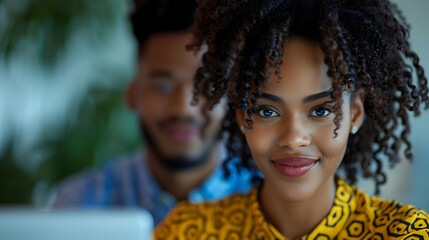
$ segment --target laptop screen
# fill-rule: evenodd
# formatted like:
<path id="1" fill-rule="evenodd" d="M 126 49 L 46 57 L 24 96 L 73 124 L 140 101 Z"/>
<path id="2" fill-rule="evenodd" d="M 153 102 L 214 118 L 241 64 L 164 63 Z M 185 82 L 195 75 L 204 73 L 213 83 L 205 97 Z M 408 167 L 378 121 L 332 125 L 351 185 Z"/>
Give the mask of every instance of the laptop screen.
<path id="1" fill-rule="evenodd" d="M 75 210 L 43 210 L 21 209 L 0 209 L 0 239 L 17 240 L 85 240 L 94 239 L 112 240 L 121 239 L 134 240 L 151 239 L 153 228 L 153 223 L 151 215 L 145 210 Z"/>

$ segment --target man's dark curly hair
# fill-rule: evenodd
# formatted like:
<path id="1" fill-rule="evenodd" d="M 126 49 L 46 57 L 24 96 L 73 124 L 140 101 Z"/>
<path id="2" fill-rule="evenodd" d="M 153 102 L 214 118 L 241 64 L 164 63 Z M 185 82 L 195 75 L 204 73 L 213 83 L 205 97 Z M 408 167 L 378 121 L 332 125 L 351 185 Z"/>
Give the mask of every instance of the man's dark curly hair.
<path id="1" fill-rule="evenodd" d="M 327 74 L 332 81 L 331 97 L 335 104 L 334 108 L 336 128 L 334 134 L 340 128 L 342 96 L 344 89 L 362 89 L 365 95 L 364 104 L 366 116 L 363 124 L 358 133 L 349 137 L 346 153 L 341 165 L 345 170 L 346 177 L 353 185 L 357 180 L 358 173 L 375 181 L 377 195 L 381 184 L 386 183 L 386 176 L 383 170 L 382 156 L 386 155 L 391 166 L 399 162 L 404 152 L 406 159 L 412 160 L 411 145 L 409 138 L 410 126 L 408 112 L 412 111 L 418 116 L 422 104 L 427 109 L 429 104 L 427 80 L 417 54 L 410 49 L 409 38 L 409 27 L 397 6 L 385 0 L 215 0 L 200 0 L 195 16 L 195 23 L 192 29 L 194 40 L 187 48 L 198 51 L 204 43 L 208 46 L 208 51 L 203 57 L 203 66 L 197 72 L 195 83 L 195 96 L 202 95 L 209 100 L 205 103 L 205 109 L 209 110 L 224 96 L 228 97 L 230 109 L 223 125 L 224 131 L 229 133 L 228 142 L 229 160 L 237 156 L 242 158 L 240 165 L 256 172 L 247 143 L 235 120 L 235 109 L 247 110 L 247 128 L 253 124 L 252 117 L 257 107 L 256 100 L 261 94 L 261 83 L 269 80 L 273 74 L 279 74 L 287 40 L 291 37 L 298 36 L 317 41 L 325 55 L 324 62 L 328 68 Z M 413 83 L 413 75 L 418 79 Z"/>
<path id="2" fill-rule="evenodd" d="M 139 0 L 134 0 L 135 9 L 132 12 L 130 16 L 130 20 L 132 27 L 133 33 L 138 43 L 139 50 L 141 51 L 142 47 L 150 36 L 157 33 L 181 31 L 188 31 L 194 22 L 194 13 L 197 5 L 195 0 Z"/>

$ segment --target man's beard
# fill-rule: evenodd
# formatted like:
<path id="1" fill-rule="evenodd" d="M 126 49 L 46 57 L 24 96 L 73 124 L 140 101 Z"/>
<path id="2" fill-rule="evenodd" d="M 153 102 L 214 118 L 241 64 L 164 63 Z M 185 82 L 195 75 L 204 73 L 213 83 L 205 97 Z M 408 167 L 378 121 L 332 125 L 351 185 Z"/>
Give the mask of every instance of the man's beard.
<path id="1" fill-rule="evenodd" d="M 159 148 L 154 139 L 150 134 L 146 126 L 140 118 L 139 122 L 141 135 L 145 141 L 145 143 L 151 150 L 155 155 L 161 164 L 167 168 L 171 170 L 178 171 L 183 171 L 193 169 L 198 167 L 202 165 L 209 160 L 209 156 L 212 152 L 217 143 L 217 138 L 208 140 L 210 141 L 205 147 L 201 153 L 196 156 L 179 155 L 167 157 L 163 153 Z M 173 117 L 159 123 L 158 127 L 162 129 L 163 126 L 169 123 L 178 122 L 185 122 L 188 124 L 196 124 L 194 118 L 185 118 Z"/>

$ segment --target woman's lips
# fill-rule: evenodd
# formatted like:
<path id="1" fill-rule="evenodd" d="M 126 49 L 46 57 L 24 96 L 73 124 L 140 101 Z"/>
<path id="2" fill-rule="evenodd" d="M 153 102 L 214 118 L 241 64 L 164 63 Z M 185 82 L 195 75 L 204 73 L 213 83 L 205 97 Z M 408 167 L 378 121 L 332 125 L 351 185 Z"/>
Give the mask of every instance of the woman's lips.
<path id="1" fill-rule="evenodd" d="M 274 165 L 279 171 L 281 173 L 289 177 L 293 177 L 294 178 L 299 177 L 305 174 L 313 168 L 316 164 L 318 162 L 317 159 L 302 157 L 289 157 L 291 158 L 286 158 L 274 160 L 272 161 Z"/>

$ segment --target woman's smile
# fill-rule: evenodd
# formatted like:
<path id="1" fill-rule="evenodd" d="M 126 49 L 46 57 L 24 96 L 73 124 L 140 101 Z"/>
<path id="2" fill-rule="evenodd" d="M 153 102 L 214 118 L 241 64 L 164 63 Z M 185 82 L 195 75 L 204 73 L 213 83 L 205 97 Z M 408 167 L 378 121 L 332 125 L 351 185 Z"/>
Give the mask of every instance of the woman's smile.
<path id="1" fill-rule="evenodd" d="M 279 172 L 289 177 L 295 178 L 304 175 L 316 166 L 319 162 L 317 158 L 303 157 L 287 157 L 285 158 L 278 159 L 274 160 L 271 160 L 271 161 Z"/>

